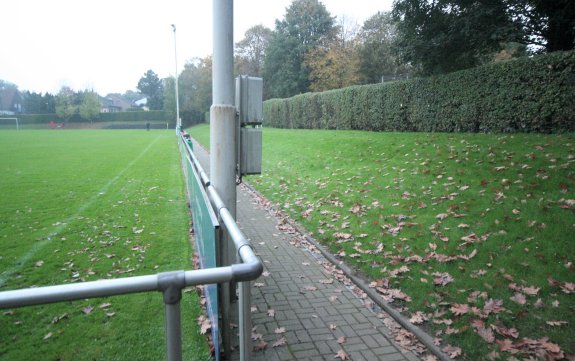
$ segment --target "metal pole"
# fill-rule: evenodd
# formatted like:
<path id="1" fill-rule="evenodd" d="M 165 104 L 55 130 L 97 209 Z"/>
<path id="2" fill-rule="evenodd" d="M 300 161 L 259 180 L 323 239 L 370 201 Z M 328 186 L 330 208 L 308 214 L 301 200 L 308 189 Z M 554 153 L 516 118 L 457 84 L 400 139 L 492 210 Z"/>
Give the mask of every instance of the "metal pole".
<path id="1" fill-rule="evenodd" d="M 252 342 L 251 337 L 252 330 L 251 309 L 251 282 L 249 281 L 239 283 L 239 308 L 240 350 L 240 361 L 247 361 L 251 359 Z"/>
<path id="2" fill-rule="evenodd" d="M 182 361 L 182 348 L 181 325 L 180 301 L 171 304 L 169 303 L 165 303 L 165 321 L 166 343 L 166 353 L 168 361 Z"/>
<path id="3" fill-rule="evenodd" d="M 213 31 L 214 35 L 213 46 L 213 103 L 211 109 L 211 122 L 210 139 L 211 145 L 210 168 L 210 176 L 214 186 L 227 208 L 235 219 L 236 215 L 236 185 L 235 181 L 236 171 L 236 131 L 235 127 L 236 119 L 233 72 L 233 0 L 213 0 Z"/>
<path id="4" fill-rule="evenodd" d="M 176 111 L 176 127 L 178 131 L 181 125 L 180 123 L 179 108 L 179 104 L 178 83 L 178 77 L 177 56 L 177 52 L 176 31 L 176 27 L 173 23 L 171 25 L 173 29 L 174 37 L 174 42 L 175 64 L 175 89 Z"/>
<path id="5" fill-rule="evenodd" d="M 233 0 L 213 0 L 213 103 L 210 110 L 210 141 L 211 145 L 210 166 L 210 175 L 214 188 L 220 196 L 224 204 L 235 219 L 236 211 L 236 116 L 233 75 Z M 229 283 L 221 286 L 222 320 L 222 331 L 224 358 L 230 359 L 231 342 L 230 321 L 230 315 L 232 290 Z M 228 247 L 231 241 L 228 232 L 224 231 L 221 238 L 220 257 L 223 266 L 227 266 L 235 259 L 235 255 L 230 255 L 232 247 Z"/>

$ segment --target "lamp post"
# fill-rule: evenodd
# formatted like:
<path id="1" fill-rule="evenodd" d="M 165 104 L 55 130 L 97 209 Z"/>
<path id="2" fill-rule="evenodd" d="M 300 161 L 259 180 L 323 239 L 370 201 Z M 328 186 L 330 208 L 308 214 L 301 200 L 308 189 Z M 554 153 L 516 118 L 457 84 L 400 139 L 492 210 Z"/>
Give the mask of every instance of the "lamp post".
<path id="1" fill-rule="evenodd" d="M 174 43 L 175 65 L 175 89 L 176 111 L 176 131 L 178 132 L 180 129 L 181 125 L 181 121 L 179 115 L 179 104 L 178 83 L 178 78 L 177 57 L 176 27 L 174 24 L 170 24 L 173 30 L 174 36 Z"/>

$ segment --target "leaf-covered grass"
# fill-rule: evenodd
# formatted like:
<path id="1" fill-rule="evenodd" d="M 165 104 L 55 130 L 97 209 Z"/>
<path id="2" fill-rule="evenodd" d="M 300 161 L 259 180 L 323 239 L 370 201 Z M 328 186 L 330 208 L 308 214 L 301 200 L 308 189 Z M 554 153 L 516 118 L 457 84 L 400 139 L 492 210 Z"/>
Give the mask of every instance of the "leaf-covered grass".
<path id="1" fill-rule="evenodd" d="M 189 219 L 176 141 L 172 131 L 59 131 L 2 131 L 0 135 L 0 291 L 12 289 L 142 275 L 191 268 L 191 250 L 188 237 Z M 148 293 L 13 309 L 0 311 L 0 359 L 13 360 L 156 360 L 165 358 L 164 312 L 161 293 Z M 185 358 L 210 360 L 208 346 L 195 323 L 201 311 L 199 297 L 195 292 L 187 292 L 182 299 L 182 314 Z"/>
<path id="2" fill-rule="evenodd" d="M 575 255 L 575 139 L 573 135 L 510 134 L 380 133 L 345 131 L 282 130 L 265 128 L 263 135 L 263 175 L 248 177 L 250 183 L 304 226 L 333 253 L 365 274 L 385 299 L 402 308 L 404 314 L 442 340 L 442 347 L 448 345 L 462 348 L 464 359 L 508 358 L 513 355 L 521 360 L 537 354 L 553 358 L 575 353 L 574 259 Z M 207 125 L 191 128 L 191 135 L 205 144 L 209 139 Z"/>

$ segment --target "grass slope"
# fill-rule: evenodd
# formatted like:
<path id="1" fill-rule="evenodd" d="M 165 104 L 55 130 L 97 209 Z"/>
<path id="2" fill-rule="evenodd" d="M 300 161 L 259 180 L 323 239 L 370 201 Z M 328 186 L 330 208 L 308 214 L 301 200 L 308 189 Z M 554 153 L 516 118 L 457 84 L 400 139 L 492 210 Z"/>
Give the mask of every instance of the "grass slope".
<path id="1" fill-rule="evenodd" d="M 141 275 L 190 268 L 191 251 L 188 239 L 189 220 L 177 147 L 173 132 L 161 131 L 135 131 L 0 131 L 0 291 L 11 289 Z M 97 359 L 120 360 L 154 360 L 166 358 L 162 296 L 159 292 L 5 310 L 0 313 L 0 358 L 10 360 L 90 360 Z M 191 292 L 184 295 L 182 302 L 182 313 L 185 356 L 208 360 L 210 356 L 205 340 L 199 333 L 195 321 L 201 311 L 197 294 Z"/>
<path id="2" fill-rule="evenodd" d="M 575 137 L 571 135 L 516 134 L 512 135 L 475 134 L 381 133 L 336 131 L 283 130 L 265 128 L 264 132 L 263 175 L 246 178 L 250 183 L 304 226 L 336 255 L 365 274 L 385 299 L 398 306 L 415 323 L 429 330 L 431 334 L 442 338 L 442 345 L 461 347 L 464 359 L 508 358 L 513 354 L 520 359 L 547 354 L 550 358 L 575 353 L 574 255 L 575 209 Z M 205 145 L 209 143 L 209 129 L 206 125 L 190 128 L 190 133 Z M 459 352 L 453 347 L 450 352 L 455 355 Z"/>

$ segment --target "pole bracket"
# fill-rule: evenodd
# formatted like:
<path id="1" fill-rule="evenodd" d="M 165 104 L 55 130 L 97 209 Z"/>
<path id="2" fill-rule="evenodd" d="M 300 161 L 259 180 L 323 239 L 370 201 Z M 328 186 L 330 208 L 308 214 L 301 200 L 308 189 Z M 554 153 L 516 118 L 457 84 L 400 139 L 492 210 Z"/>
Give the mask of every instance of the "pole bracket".
<path id="1" fill-rule="evenodd" d="M 169 304 L 176 304 L 180 301 L 182 296 L 181 291 L 185 286 L 185 271 L 174 271 L 172 272 L 167 272 L 158 274 L 158 287 L 160 291 L 162 291 L 164 299 L 164 303 Z"/>

